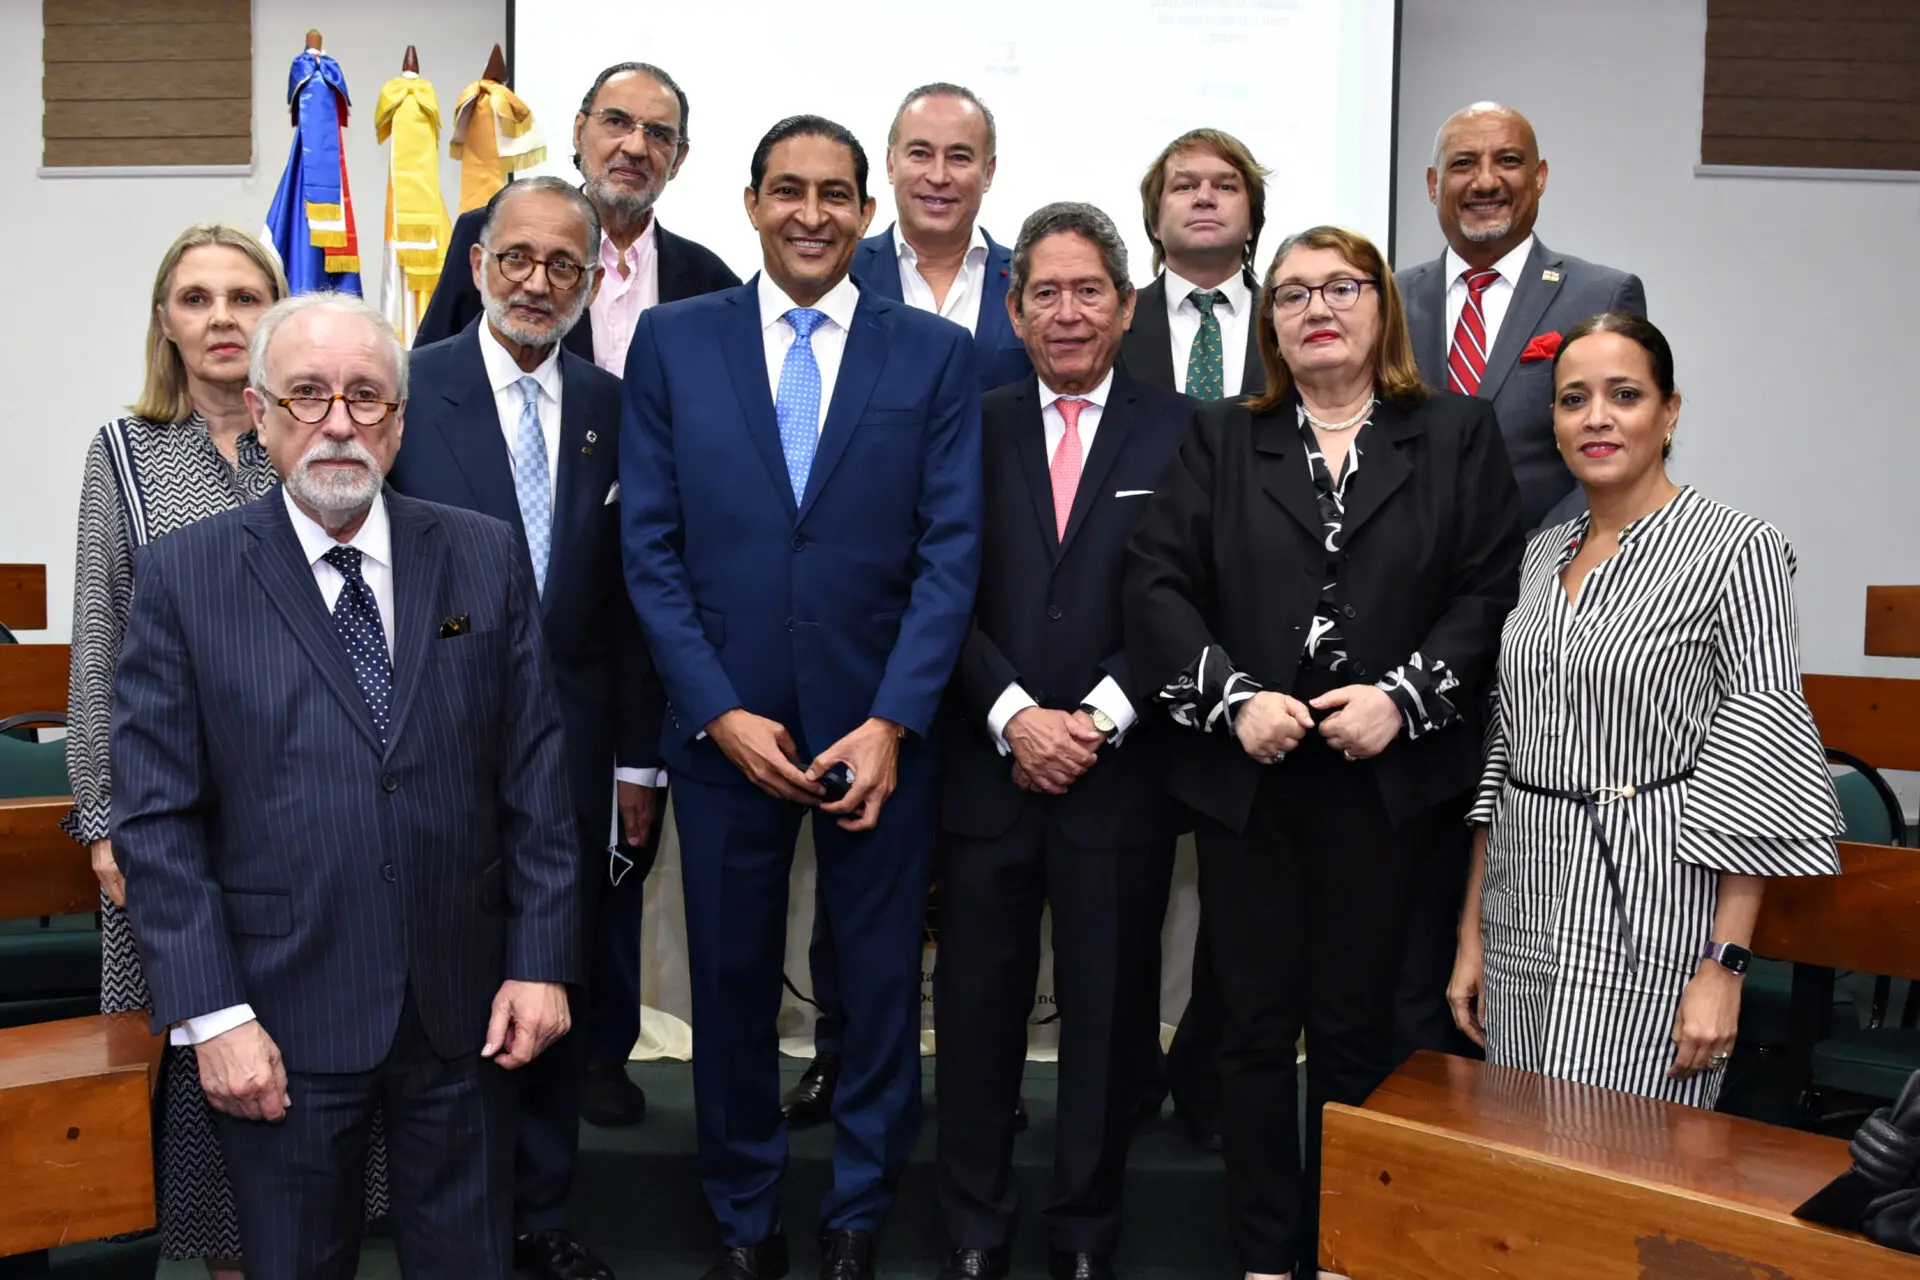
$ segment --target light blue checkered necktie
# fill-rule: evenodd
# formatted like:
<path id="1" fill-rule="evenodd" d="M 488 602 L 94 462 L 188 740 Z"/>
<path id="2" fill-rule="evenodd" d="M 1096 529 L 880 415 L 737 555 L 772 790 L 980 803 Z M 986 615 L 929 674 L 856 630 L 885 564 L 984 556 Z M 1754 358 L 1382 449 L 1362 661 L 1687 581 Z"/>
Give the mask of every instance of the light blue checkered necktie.
<path id="1" fill-rule="evenodd" d="M 795 339 L 785 354 L 775 398 L 775 409 L 782 445 L 796 503 L 803 502 L 811 466 L 817 446 L 821 417 L 822 379 L 810 341 L 811 334 L 827 318 L 821 310 L 794 307 L 783 316 L 795 332 Z"/>
<path id="2" fill-rule="evenodd" d="M 517 500 L 537 586 L 544 593 L 551 545 L 552 496 L 545 438 L 538 413 L 539 383 L 531 376 L 523 376 L 515 384 L 523 396 L 523 405 L 514 445 L 515 484 Z"/>

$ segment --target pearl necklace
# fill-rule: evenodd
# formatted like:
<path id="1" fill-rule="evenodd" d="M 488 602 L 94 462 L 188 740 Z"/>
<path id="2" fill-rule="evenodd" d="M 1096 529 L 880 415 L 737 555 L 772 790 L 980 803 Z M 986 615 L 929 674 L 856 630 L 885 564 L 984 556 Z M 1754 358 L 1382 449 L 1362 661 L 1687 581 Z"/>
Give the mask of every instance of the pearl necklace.
<path id="1" fill-rule="evenodd" d="M 1343 432 L 1361 425 L 1368 420 L 1377 403 L 1377 397 L 1371 394 L 1360 410 L 1350 418 L 1338 423 L 1322 421 L 1302 406 L 1302 411 L 1308 423 L 1320 430 L 1331 432 Z"/>

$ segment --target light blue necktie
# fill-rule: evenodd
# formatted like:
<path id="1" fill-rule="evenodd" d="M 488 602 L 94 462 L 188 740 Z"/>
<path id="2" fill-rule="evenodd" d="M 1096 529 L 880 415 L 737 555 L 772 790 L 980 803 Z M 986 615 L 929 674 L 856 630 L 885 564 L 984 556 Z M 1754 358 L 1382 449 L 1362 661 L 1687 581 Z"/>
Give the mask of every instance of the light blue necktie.
<path id="1" fill-rule="evenodd" d="M 810 342 L 810 335 L 826 317 L 822 311 L 809 308 L 793 308 L 783 315 L 796 334 L 795 339 L 785 354 L 775 398 L 775 409 L 783 450 L 796 503 L 802 503 L 818 439 L 821 416 L 822 377 Z"/>
<path id="2" fill-rule="evenodd" d="M 517 499 L 537 586 L 543 593 L 550 552 L 552 498 L 545 439 L 538 414 L 539 384 L 532 376 L 523 376 L 515 384 L 523 394 L 523 405 L 514 445 L 515 486 Z"/>

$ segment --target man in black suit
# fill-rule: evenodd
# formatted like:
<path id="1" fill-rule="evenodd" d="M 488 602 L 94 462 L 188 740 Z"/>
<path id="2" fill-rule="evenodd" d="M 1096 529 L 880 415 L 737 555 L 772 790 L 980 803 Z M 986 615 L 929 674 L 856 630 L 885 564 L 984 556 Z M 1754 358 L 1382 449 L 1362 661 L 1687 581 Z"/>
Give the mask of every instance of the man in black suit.
<path id="1" fill-rule="evenodd" d="M 1177 826 L 1159 779 L 1164 716 L 1130 675 L 1122 641 L 1121 590 L 1127 538 L 1185 433 L 1193 405 L 1184 396 L 1142 384 L 1113 368 L 1134 303 L 1123 242 L 1107 215 L 1084 203 L 1048 204 L 1025 222 L 1013 252 L 1007 306 L 1037 373 L 983 398 L 985 542 L 974 619 L 948 699 L 937 879 L 942 924 L 934 1012 L 940 1049 L 938 1195 L 954 1253 L 943 1277 L 968 1280 L 1006 1276 L 1015 1209 L 1010 1150 L 1038 961 L 1042 907 L 1050 905 L 1061 1032 L 1057 1143 L 1053 1195 L 1042 1212 L 1055 1280 L 1108 1277 L 1120 1232 L 1120 1195 L 1138 1087 L 1136 1047 L 1157 1023 L 1159 933 Z"/>
<path id="2" fill-rule="evenodd" d="M 1139 306 L 1122 348 L 1122 363 L 1133 376 L 1153 385 L 1177 389 L 1198 401 L 1257 395 L 1266 388 L 1257 342 L 1259 299 L 1253 259 L 1265 219 L 1265 171 L 1239 139 L 1218 129 L 1195 129 L 1171 141 L 1150 166 L 1141 183 L 1142 214 L 1160 274 L 1139 293 Z M 1218 1060 L 1220 1017 L 1203 916 L 1195 932 L 1189 1000 L 1163 1065 L 1156 1023 L 1140 1050 L 1146 1109 L 1155 1110 L 1169 1091 L 1191 1141 L 1205 1151 L 1221 1150 Z"/>
<path id="3" fill-rule="evenodd" d="M 490 203 L 469 265 L 485 302 L 485 314 L 458 335 L 413 352 L 410 431 L 389 478 L 401 492 L 495 516 L 518 530 L 541 587 L 541 618 L 565 724 L 585 900 L 597 962 L 573 1032 L 520 1078 L 515 1207 L 516 1256 L 520 1267 L 556 1280 L 610 1280 L 611 1270 L 566 1231 L 567 1215 L 591 1047 L 603 1037 L 595 985 L 626 986 L 599 958 L 612 950 L 623 910 L 638 888 L 637 846 L 654 838 L 652 807 L 627 807 L 626 845 L 608 845 L 615 768 L 657 771 L 664 698 L 624 591 L 618 540 L 618 438 L 621 381 L 559 345 L 587 309 L 601 278 L 589 254 L 600 238 L 595 207 L 575 186 L 542 176 L 503 186 Z M 633 1035 L 617 1037 L 608 1054 L 621 1083 Z M 631 1006 L 608 1014 L 617 1026 L 637 1016 L 637 993 Z M 637 943 L 630 935 L 623 942 L 637 965 Z"/>
<path id="4" fill-rule="evenodd" d="M 382 315 L 360 299 L 322 292 L 285 300 L 259 320 L 246 404 L 284 487 L 157 542 L 144 554 L 118 671 L 113 737 L 114 842 L 153 1000 L 154 1028 L 193 1045 L 234 1193 L 249 1275 L 341 1280 L 354 1276 L 364 1224 L 362 1177 L 375 1113 L 384 1115 L 399 1258 L 406 1277 L 508 1280 L 514 1082 L 498 1069 L 530 1062 L 570 1024 L 565 986 L 582 978 L 578 841 L 567 795 L 563 732 L 540 639 L 538 592 L 523 549 L 500 521 L 386 492 L 382 481 L 401 442 L 408 389 L 404 352 Z"/>

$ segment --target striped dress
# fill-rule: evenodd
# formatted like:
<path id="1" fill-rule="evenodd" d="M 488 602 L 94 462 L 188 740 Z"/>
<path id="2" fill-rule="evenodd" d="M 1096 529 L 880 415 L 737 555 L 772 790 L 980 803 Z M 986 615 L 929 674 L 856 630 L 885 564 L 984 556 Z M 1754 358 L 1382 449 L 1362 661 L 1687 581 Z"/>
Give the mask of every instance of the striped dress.
<path id="1" fill-rule="evenodd" d="M 1559 577 L 1587 533 L 1587 515 L 1534 537 L 1523 564 L 1519 602 L 1505 623 L 1487 765 L 1470 821 L 1490 825 L 1482 897 L 1483 1019 L 1493 1062 L 1702 1107 L 1715 1104 L 1723 1072 L 1668 1080 L 1676 1006 L 1710 938 L 1720 872 L 1767 876 L 1837 873 L 1834 838 L 1842 826 L 1819 738 L 1801 690 L 1789 547 L 1775 528 L 1687 490 L 1621 532 L 1619 553 L 1591 571 L 1572 605 Z M 1591 821 L 1581 803 L 1518 790 L 1508 779 L 1563 792 L 1654 783 L 1692 769 L 1688 780 L 1598 808 L 1617 862 L 1625 912 L 1617 911 Z M 1638 971 L 1628 964 L 1622 931 L 1631 929 Z"/>

